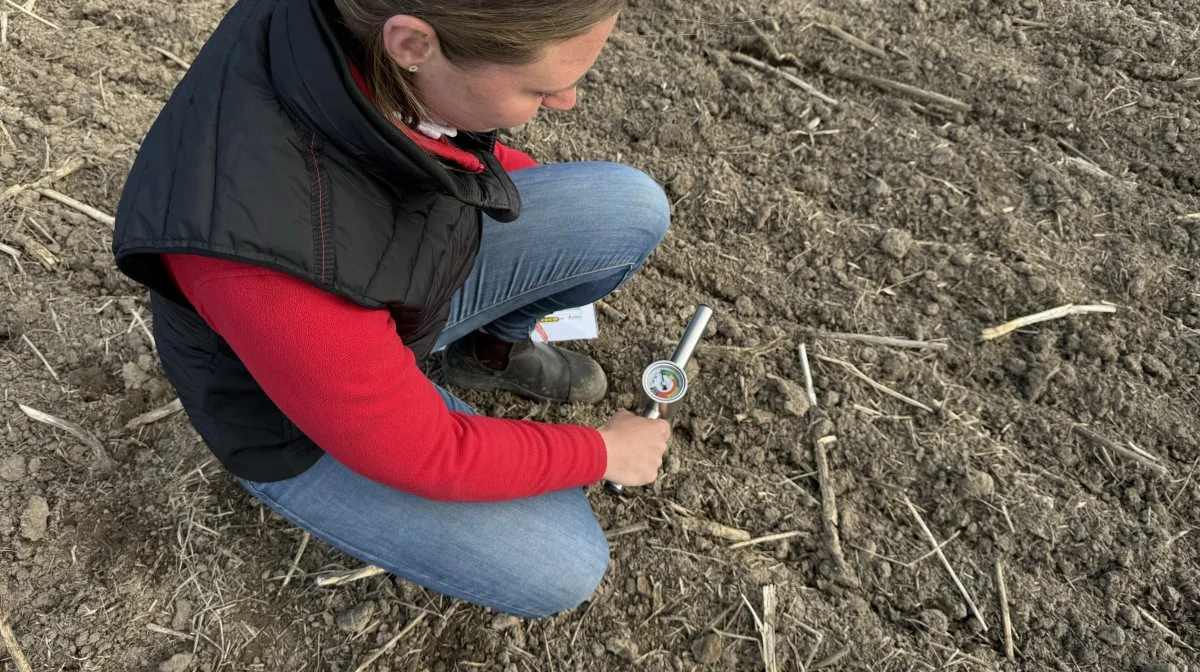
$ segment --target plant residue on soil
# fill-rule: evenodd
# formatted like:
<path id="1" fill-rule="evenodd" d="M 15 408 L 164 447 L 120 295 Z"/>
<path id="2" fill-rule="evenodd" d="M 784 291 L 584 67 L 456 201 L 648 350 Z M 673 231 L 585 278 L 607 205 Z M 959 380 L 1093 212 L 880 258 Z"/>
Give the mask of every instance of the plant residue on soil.
<path id="1" fill-rule="evenodd" d="M 146 0 L 32 1 L 2 5 L 7 30 L 0 51 L 0 608 L 34 670 L 353 670 L 423 615 L 370 669 L 621 670 L 763 669 L 772 652 L 777 669 L 1200 670 L 1200 398 L 1200 47 L 1194 3 L 1186 0 L 809 2 L 634 1 L 570 114 L 547 114 L 510 137 L 542 161 L 617 160 L 641 167 L 665 185 L 675 210 L 674 228 L 643 274 L 600 306 L 602 338 L 579 346 L 604 362 L 615 389 L 598 407 L 545 407 L 496 394 L 463 395 L 491 415 L 592 423 L 635 403 L 641 367 L 665 356 L 697 303 L 711 303 L 717 313 L 688 373 L 693 383 L 660 481 L 620 502 L 595 489 L 596 512 L 611 538 L 613 568 L 593 600 L 579 610 L 534 623 L 508 618 L 381 575 L 324 589 L 313 578 L 361 564 L 313 540 L 290 575 L 302 534 L 258 505 L 211 458 L 182 414 L 134 421 L 174 400 L 156 359 L 145 292 L 116 273 L 109 250 L 112 226 L 39 191 L 48 187 L 111 215 L 140 140 L 229 2 Z M 1072 315 L 981 342 L 983 329 L 1064 304 L 1111 304 L 1116 312 Z M 830 336 L 834 332 L 928 341 L 937 347 L 902 348 Z M 996 566 L 1003 572 L 1014 662 L 1008 662 Z M 818 405 L 810 407 L 797 348 L 806 343 Z M 33 419 L 21 405 L 77 425 L 77 434 Z M 947 564 L 982 617 L 974 617 Z"/>

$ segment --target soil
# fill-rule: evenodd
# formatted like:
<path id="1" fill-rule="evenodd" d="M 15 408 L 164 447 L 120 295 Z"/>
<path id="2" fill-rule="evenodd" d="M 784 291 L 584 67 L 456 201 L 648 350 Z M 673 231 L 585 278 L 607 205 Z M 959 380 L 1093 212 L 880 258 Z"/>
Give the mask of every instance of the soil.
<path id="1" fill-rule="evenodd" d="M 314 541 L 285 583 L 302 535 L 255 503 L 211 458 L 181 414 L 127 430 L 128 421 L 173 400 L 141 321 L 150 320 L 145 293 L 114 271 L 109 227 L 28 189 L 0 204 L 0 240 L 20 255 L 0 254 L 0 598 L 20 646 L 35 670 L 354 670 L 418 614 L 427 614 L 371 670 L 760 670 L 764 586 L 778 591 L 773 626 L 778 669 L 923 669 L 1200 670 L 1200 284 L 1200 29 L 1191 0 L 1042 0 L 758 2 L 636 0 L 585 87 L 578 111 L 548 115 L 512 133 L 514 142 L 544 161 L 605 159 L 635 163 L 665 184 L 676 211 L 673 231 L 643 274 L 601 306 L 602 337 L 579 346 L 604 361 L 615 389 L 598 407 L 544 407 L 497 395 L 464 395 L 488 414 L 593 423 L 634 402 L 641 367 L 666 355 L 697 302 L 713 304 L 717 315 L 693 367 L 694 381 L 661 480 L 622 502 L 595 490 L 596 514 L 612 535 L 612 571 L 587 607 L 540 622 L 510 619 L 381 575 L 337 588 L 317 588 L 313 576 L 360 563 Z M 0 188 L 28 183 L 80 156 L 90 162 L 52 188 L 112 213 L 136 147 L 184 69 L 159 51 L 192 58 L 229 5 L 225 1 L 42 0 L 27 4 L 58 31 L 7 5 L 7 43 L 0 48 Z M 1071 316 L 981 342 L 982 329 L 1063 304 L 1103 303 L 1117 312 Z M 938 341 L 947 349 L 909 350 L 829 338 L 830 331 Z M 915 505 L 983 618 L 974 617 L 905 501 Z M 735 52 L 774 64 L 839 102 L 823 103 L 780 75 L 729 59 Z M 26 417 L 19 403 L 78 424 L 99 446 Z M 1006 659 L 996 567 L 1003 567 L 1016 661 Z M 807 343 L 819 405 L 807 404 L 798 345 Z M 865 77 L 879 78 L 954 98 L 936 102 Z M 823 523 L 821 479 L 837 501 L 834 521 Z M 818 474 L 814 445 L 826 436 L 829 475 Z M 884 393 L 835 359 L 929 409 Z M 729 539 L 782 534 L 787 538 L 739 547 Z M 832 531 L 839 532 L 845 573 L 830 552 Z M 46 268 L 30 250 L 39 240 L 54 262 Z"/>

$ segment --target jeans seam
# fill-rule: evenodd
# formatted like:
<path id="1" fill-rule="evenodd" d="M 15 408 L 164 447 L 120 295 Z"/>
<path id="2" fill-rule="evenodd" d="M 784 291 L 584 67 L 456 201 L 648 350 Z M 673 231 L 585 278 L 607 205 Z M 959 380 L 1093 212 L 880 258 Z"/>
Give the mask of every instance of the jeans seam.
<path id="1" fill-rule="evenodd" d="M 510 302 L 517 301 L 530 294 L 549 288 L 556 288 L 560 285 L 573 282 L 594 275 L 608 273 L 622 269 L 627 269 L 620 284 L 627 282 L 637 267 L 637 263 L 629 262 L 591 271 L 557 280 L 525 291 L 515 295 L 509 296 L 502 300 L 464 316 L 452 323 L 447 323 L 442 330 L 450 329 L 485 312 L 489 311 Z M 509 312 L 491 321 L 493 322 L 503 318 L 513 311 Z M 513 310 L 523 306 L 519 305 Z"/>
<path id="2" fill-rule="evenodd" d="M 308 523 L 306 519 L 258 488 L 257 484 L 251 481 L 244 481 L 255 497 L 276 507 L 294 519 L 294 524 L 311 533 L 317 527 Z M 506 605 L 502 605 L 502 600 L 484 597 L 474 592 L 459 588 L 457 592 L 462 595 L 464 600 L 477 604 L 489 603 L 499 605 L 500 610 L 515 614 L 531 614 L 532 610 L 516 608 Z M 388 563 L 378 556 L 372 553 L 363 551 L 355 545 L 341 541 L 337 541 L 334 546 L 350 549 L 352 555 L 360 559 L 381 567 Z M 414 582 L 419 584 L 432 583 L 445 583 L 417 570 L 411 570 Z M 387 572 L 402 578 L 407 578 L 384 568 Z M 425 586 L 435 590 L 441 591 L 431 586 Z M 323 535 L 314 533 L 319 538 Z M 331 539 L 334 535 L 328 535 Z"/>

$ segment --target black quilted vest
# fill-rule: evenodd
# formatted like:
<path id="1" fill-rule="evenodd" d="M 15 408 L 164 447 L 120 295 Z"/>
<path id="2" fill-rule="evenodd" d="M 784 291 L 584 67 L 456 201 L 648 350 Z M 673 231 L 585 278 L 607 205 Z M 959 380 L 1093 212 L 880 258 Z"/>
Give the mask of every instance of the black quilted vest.
<path id="1" fill-rule="evenodd" d="M 237 476 L 260 481 L 280 480 L 303 472 L 323 453 L 276 408 L 225 342 L 191 308 L 165 270 L 159 254 L 184 252 L 224 258 L 279 270 L 366 307 L 389 309 L 403 341 L 421 358 L 428 355 L 447 318 L 451 296 L 466 279 L 479 247 L 482 211 L 501 222 L 516 219 L 520 206 L 517 191 L 494 156 L 491 137 L 460 134 L 459 145 L 478 156 L 486 168 L 480 175 L 446 167 L 420 149 L 373 108 L 350 77 L 348 39 L 331 4 L 323 0 L 240 0 L 219 25 L 151 128 L 134 163 L 118 207 L 113 247 L 120 271 L 150 288 L 160 358 L 193 424 L 222 463 Z"/>

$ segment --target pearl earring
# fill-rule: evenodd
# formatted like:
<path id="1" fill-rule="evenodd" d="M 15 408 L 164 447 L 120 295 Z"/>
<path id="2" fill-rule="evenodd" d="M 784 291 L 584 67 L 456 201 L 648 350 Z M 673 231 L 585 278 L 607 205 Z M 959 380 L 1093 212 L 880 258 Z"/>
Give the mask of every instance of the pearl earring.
<path id="1" fill-rule="evenodd" d="M 419 66 L 415 64 L 408 66 L 408 68 L 407 68 L 409 72 L 416 72 L 419 70 Z"/>

